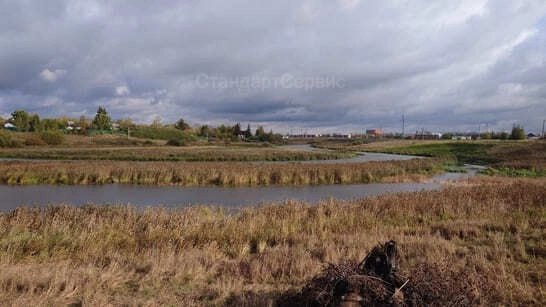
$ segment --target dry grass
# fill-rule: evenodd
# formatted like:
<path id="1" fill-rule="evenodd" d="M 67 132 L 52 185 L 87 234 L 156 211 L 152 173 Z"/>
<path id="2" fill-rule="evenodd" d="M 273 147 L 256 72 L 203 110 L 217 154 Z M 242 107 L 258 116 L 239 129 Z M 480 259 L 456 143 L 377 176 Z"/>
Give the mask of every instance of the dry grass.
<path id="1" fill-rule="evenodd" d="M 525 169 L 546 170 L 546 141 L 523 141 L 516 143 L 500 144 L 490 149 L 488 153 L 500 162 L 495 165 L 500 168 L 517 169 Z"/>
<path id="2" fill-rule="evenodd" d="M 410 286 L 428 287 L 433 284 L 412 285 L 412 275 L 431 266 L 452 275 L 463 276 L 476 305 L 545 305 L 546 247 L 546 180 L 498 179 L 478 178 L 463 186 L 450 186 L 441 191 L 398 194 L 345 202 L 325 201 L 316 206 L 293 202 L 245 210 L 232 216 L 214 208 L 200 207 L 177 211 L 158 209 L 137 210 L 129 207 L 83 207 L 56 206 L 45 209 L 20 209 L 0 215 L 0 300 L 7 305 L 42 305 L 80 303 L 91 306 L 120 305 L 266 305 L 290 291 L 297 291 L 329 262 L 358 261 L 377 243 L 392 239 L 398 241 L 401 261 L 399 265 L 410 278 Z M 425 283 L 436 275 L 414 278 Z M 458 283 L 438 283 L 446 287 L 458 287 Z"/>
<path id="3" fill-rule="evenodd" d="M 163 146 L 109 146 L 103 145 L 91 147 L 36 147 L 0 149 L 0 157 L 4 158 L 25 159 L 68 160 L 106 160 L 129 161 L 202 161 L 294 161 L 323 160 L 345 158 L 350 158 L 351 154 L 329 151 L 318 151 L 271 148 L 226 147 L 216 146 L 171 147 Z"/>
<path id="4" fill-rule="evenodd" d="M 383 180 L 390 182 L 397 181 L 405 181 L 409 178 L 414 179 L 441 172 L 441 161 L 433 159 L 413 159 L 415 160 L 357 163 L 318 164 L 284 163 L 252 163 L 182 162 L 128 162 L 106 161 L 66 162 L 0 162 L 0 184 L 106 184 L 111 183 L 189 186 L 204 186 L 208 185 L 231 186 L 288 185 L 339 184 L 379 182 Z"/>

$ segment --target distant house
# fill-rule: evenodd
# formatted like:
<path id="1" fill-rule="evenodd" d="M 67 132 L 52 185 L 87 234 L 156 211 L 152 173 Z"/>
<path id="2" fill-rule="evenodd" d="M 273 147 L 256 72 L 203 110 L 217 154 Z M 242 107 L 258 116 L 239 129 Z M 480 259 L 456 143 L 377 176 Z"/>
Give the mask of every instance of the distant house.
<path id="1" fill-rule="evenodd" d="M 383 133 L 382 130 L 378 129 L 367 129 L 366 131 L 366 135 L 376 137 L 376 136 L 380 136 L 384 134 Z"/>
<path id="2" fill-rule="evenodd" d="M 433 140 L 437 140 L 442 138 L 442 133 L 433 132 L 427 131 L 416 131 L 416 133 L 411 137 L 414 139 Z"/>
<path id="3" fill-rule="evenodd" d="M 17 128 L 16 126 L 11 123 L 7 122 L 9 123 L 6 123 L 3 125 L 4 129 L 11 130 L 11 131 L 15 131 Z"/>
<path id="4" fill-rule="evenodd" d="M 529 133 L 528 135 L 527 133 L 527 139 L 537 139 L 540 137 L 538 136 L 533 133 Z"/>
<path id="5" fill-rule="evenodd" d="M 470 136 L 454 135 L 453 137 L 452 135 L 452 140 L 470 140 L 473 138 Z"/>

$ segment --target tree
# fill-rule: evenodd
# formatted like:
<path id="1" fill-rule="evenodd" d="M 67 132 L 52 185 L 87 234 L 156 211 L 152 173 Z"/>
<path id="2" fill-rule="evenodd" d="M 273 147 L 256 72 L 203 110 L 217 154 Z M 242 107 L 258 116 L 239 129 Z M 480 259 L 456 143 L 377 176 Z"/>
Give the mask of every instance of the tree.
<path id="1" fill-rule="evenodd" d="M 451 140 L 453 138 L 453 134 L 451 133 L 445 133 L 443 134 L 442 135 L 442 139 Z"/>
<path id="2" fill-rule="evenodd" d="M 234 136 L 238 136 L 242 134 L 242 132 L 241 127 L 239 123 L 238 123 L 234 126 L 233 127 L 233 134 Z"/>
<path id="3" fill-rule="evenodd" d="M 265 131 L 263 127 L 264 126 L 260 126 L 256 129 L 255 136 L 259 138 L 264 136 L 265 135 Z"/>
<path id="4" fill-rule="evenodd" d="M 131 119 L 127 118 L 129 119 L 121 119 L 116 122 L 120 125 L 119 126 L 120 130 L 125 131 L 130 128 L 132 128 L 136 125 L 134 123 Z"/>
<path id="5" fill-rule="evenodd" d="M 43 131 L 58 130 L 62 128 L 64 124 L 59 122 L 57 119 L 49 119 L 48 118 L 41 120 L 40 126 Z"/>
<path id="6" fill-rule="evenodd" d="M 525 139 L 526 137 L 525 132 L 522 126 L 518 125 L 515 125 L 512 129 L 510 137 L 510 139 L 517 140 Z"/>
<path id="7" fill-rule="evenodd" d="M 80 128 L 80 133 L 85 134 L 87 133 L 87 121 L 84 115 L 81 115 L 79 119 L 78 127 Z"/>
<path id="8" fill-rule="evenodd" d="M 247 139 L 251 137 L 252 135 L 250 124 L 248 124 L 247 127 L 246 131 L 244 133 L 246 139 L 247 137 Z"/>
<path id="9" fill-rule="evenodd" d="M 99 106 L 95 117 L 93 121 L 93 125 L 96 129 L 101 130 L 110 130 L 111 128 L 111 120 L 105 108 L 101 106 Z"/>
<path id="10" fill-rule="evenodd" d="M 25 132 L 29 130 L 29 115 L 26 111 L 22 110 L 16 110 L 11 114 L 12 118 L 11 119 L 11 123 L 16 126 L 17 131 L 20 131 Z"/>
<path id="11" fill-rule="evenodd" d="M 506 132 L 501 132 L 499 136 L 499 139 L 503 140 L 507 140 L 509 137 L 508 133 Z"/>
<path id="12" fill-rule="evenodd" d="M 34 114 L 30 116 L 29 121 L 29 131 L 34 132 L 42 131 L 41 130 L 41 126 L 40 119 L 38 114 Z"/>
<path id="13" fill-rule="evenodd" d="M 206 137 L 208 137 L 210 133 L 210 129 L 208 125 L 202 125 L 199 129 L 199 136 Z"/>
<path id="14" fill-rule="evenodd" d="M 181 118 L 176 122 L 175 127 L 175 128 L 181 130 L 185 130 L 190 129 L 190 125 L 189 124 L 185 122 L 183 118 Z"/>
<path id="15" fill-rule="evenodd" d="M 487 132 L 486 133 L 482 133 L 481 136 L 482 139 L 492 139 L 492 137 L 491 133 Z"/>

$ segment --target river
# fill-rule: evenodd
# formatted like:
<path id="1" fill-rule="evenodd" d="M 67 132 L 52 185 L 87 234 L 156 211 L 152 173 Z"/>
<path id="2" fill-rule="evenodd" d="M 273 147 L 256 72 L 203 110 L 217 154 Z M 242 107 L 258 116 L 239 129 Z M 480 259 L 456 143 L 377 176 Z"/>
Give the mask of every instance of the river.
<path id="1" fill-rule="evenodd" d="M 300 186 L 237 187 L 233 188 L 223 187 L 175 187 L 132 185 L 88 185 L 74 186 L 48 185 L 0 186 L 0 211 L 10 210 L 22 205 L 35 206 L 45 206 L 49 204 L 68 204 L 78 206 L 89 204 L 130 204 L 138 207 L 149 206 L 181 207 L 199 204 L 216 205 L 234 208 L 255 204 L 277 202 L 289 199 L 301 200 L 311 203 L 330 198 L 341 199 L 353 199 L 390 193 L 440 189 L 444 182 L 471 176 L 475 173 L 477 166 L 466 166 L 467 173 L 446 173 L 435 176 L 429 183 L 400 183 Z M 416 156 L 393 155 L 376 153 L 360 153 L 357 157 L 351 159 L 320 161 L 307 161 L 299 163 L 318 163 L 347 161 L 352 162 L 358 162 L 412 159 Z M 313 149 L 309 146 L 304 149 Z"/>

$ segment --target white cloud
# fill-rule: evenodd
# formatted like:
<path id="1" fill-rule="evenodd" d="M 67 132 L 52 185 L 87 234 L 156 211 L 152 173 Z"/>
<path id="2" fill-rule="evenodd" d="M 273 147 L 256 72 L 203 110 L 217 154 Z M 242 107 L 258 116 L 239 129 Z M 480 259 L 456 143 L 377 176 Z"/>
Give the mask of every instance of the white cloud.
<path id="1" fill-rule="evenodd" d="M 360 4 L 360 0 L 338 0 L 339 5 L 344 9 L 346 10 L 350 10 L 355 8 Z"/>
<path id="2" fill-rule="evenodd" d="M 160 7 L 147 1 L 136 1 L 130 5 L 116 5 L 109 2 L 92 0 L 84 2 L 59 2 L 48 10 L 36 1 L 7 1 L 2 8 L 11 13 L 0 21 L 0 114 L 20 107 L 49 116 L 76 113 L 88 108 L 93 113 L 98 105 L 112 106 L 112 117 L 131 117 L 138 122 L 148 120 L 151 114 L 158 114 L 167 122 L 180 116 L 195 121 L 246 121 L 266 123 L 273 127 L 311 126 L 344 127 L 360 125 L 385 127 L 397 125 L 402 111 L 419 125 L 448 125 L 452 127 L 472 124 L 484 115 L 499 123 L 516 118 L 532 123 L 546 112 L 546 1 L 542 0 L 334 0 L 278 0 L 271 2 L 236 0 L 228 4 L 222 0 L 183 1 L 165 0 Z M 269 88 L 254 90 L 201 88 L 194 85 L 200 73 L 229 79 L 259 76 L 274 79 L 287 74 L 304 78 L 333 78 L 346 80 L 344 88 L 304 91 L 293 88 Z M 58 97 L 60 107 L 40 109 L 42 100 L 50 104 L 49 97 Z"/>
<path id="3" fill-rule="evenodd" d="M 130 91 L 128 87 L 126 86 L 119 86 L 115 88 L 116 95 L 119 96 L 126 96 L 130 94 Z"/>
<path id="4" fill-rule="evenodd" d="M 64 76 L 65 76 L 66 72 L 66 70 L 58 69 L 51 71 L 47 68 L 43 70 L 39 75 L 41 79 L 47 82 L 53 83 Z"/>

